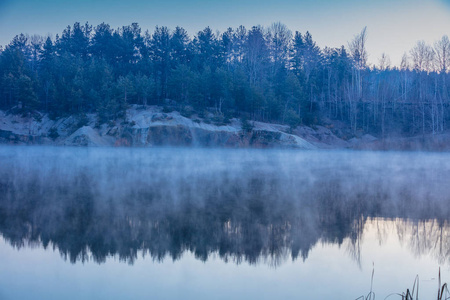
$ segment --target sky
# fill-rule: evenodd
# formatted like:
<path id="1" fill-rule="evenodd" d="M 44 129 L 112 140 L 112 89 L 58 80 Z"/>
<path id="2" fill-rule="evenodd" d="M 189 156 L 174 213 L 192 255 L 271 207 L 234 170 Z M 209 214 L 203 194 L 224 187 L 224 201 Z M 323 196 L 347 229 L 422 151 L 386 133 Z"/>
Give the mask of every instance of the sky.
<path id="1" fill-rule="evenodd" d="M 367 26 L 367 49 L 369 53 L 369 63 L 377 65 L 383 52 L 390 57 L 393 65 L 399 65 L 403 54 L 410 51 L 419 40 L 432 44 L 444 35 L 450 35 L 450 0 L 272 0 L 229 0 L 225 1 L 203 0 L 146 0 L 77 0 L 0 0 L 0 45 L 7 45 L 14 36 L 20 33 L 56 36 L 62 32 L 64 28 L 76 22 L 84 23 L 87 21 L 94 26 L 105 22 L 116 28 L 136 22 L 145 30 L 153 31 L 156 25 L 172 28 L 176 26 L 184 27 L 192 36 L 207 26 L 222 32 L 229 27 L 235 28 L 241 24 L 248 28 L 255 25 L 270 26 L 274 21 L 286 24 L 293 32 L 298 31 L 302 33 L 309 31 L 320 47 L 334 47 L 347 46 L 354 36 Z"/>

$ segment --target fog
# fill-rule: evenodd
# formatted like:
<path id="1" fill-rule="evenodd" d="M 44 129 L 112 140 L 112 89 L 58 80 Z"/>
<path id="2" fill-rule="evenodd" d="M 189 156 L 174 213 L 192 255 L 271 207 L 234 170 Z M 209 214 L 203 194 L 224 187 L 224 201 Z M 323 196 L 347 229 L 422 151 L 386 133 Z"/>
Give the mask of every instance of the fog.
<path id="1" fill-rule="evenodd" d="M 450 235 L 449 229 L 450 155 L 443 153 L 266 150 L 157 148 L 151 149 L 15 147 L 0 147 L 0 235 L 15 248 L 32 247 L 52 248 L 59 251 L 62 257 L 73 263 L 91 260 L 102 264 L 110 256 L 132 264 L 140 254 L 158 261 L 169 259 L 177 260 L 186 252 L 193 253 L 198 260 L 206 261 L 213 254 L 226 261 L 251 264 L 266 263 L 276 266 L 287 260 L 307 259 L 314 246 L 321 243 L 345 244 L 356 264 L 361 258 L 360 246 L 367 224 L 377 224 L 379 243 L 387 239 L 387 226 L 394 226 L 396 236 L 413 253 L 418 256 L 431 253 L 438 263 L 449 263 Z"/>

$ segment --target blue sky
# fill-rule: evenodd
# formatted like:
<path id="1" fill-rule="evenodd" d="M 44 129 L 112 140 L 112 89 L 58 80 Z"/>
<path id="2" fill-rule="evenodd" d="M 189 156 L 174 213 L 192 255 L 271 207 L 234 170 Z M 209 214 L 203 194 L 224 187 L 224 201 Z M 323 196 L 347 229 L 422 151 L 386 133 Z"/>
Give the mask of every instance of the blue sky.
<path id="1" fill-rule="evenodd" d="M 200 0 L 185 1 L 179 0 L 148 1 L 140 0 L 113 0 L 107 1 L 69 0 L 0 0 L 0 45 L 6 45 L 16 34 L 23 33 L 55 36 L 68 25 L 78 21 L 83 23 L 87 21 L 94 25 L 104 22 L 109 23 L 113 28 L 138 22 L 143 29 L 153 30 L 156 25 L 163 25 L 172 28 L 178 25 L 187 29 L 191 36 L 208 25 L 215 30 L 223 31 L 228 27 L 260 25 L 267 26 L 278 21 L 284 23 L 293 31 L 305 32 L 309 30 L 320 46 L 338 47 L 346 44 L 366 25 L 368 29 L 368 40 L 367 45 L 370 63 L 377 63 L 383 51 L 390 56 L 393 64 L 399 64 L 402 54 L 409 51 L 419 39 L 431 43 L 446 34 L 450 35 L 450 0 L 444 0 L 277 0 L 230 0 L 226 1 Z"/>

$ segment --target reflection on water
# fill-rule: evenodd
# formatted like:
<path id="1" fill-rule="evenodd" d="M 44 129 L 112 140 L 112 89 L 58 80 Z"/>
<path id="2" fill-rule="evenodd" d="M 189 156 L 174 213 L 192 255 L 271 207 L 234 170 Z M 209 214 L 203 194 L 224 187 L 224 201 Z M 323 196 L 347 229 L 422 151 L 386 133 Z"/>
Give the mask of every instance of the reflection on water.
<path id="1" fill-rule="evenodd" d="M 359 264 L 361 257 L 361 247 L 366 226 L 376 226 L 377 240 L 381 244 L 393 233 L 416 256 L 431 254 L 441 265 L 450 261 L 449 204 L 450 186 L 445 183 L 450 174 L 450 161 L 445 154 L 414 154 L 355 152 L 313 152 L 193 149 L 91 149 L 2 147 L 0 154 L 0 232 L 4 239 L 17 248 L 30 246 L 56 249 L 71 262 L 93 260 L 100 264 L 113 255 L 131 264 L 142 254 L 159 261 L 167 257 L 177 260 L 186 252 L 193 252 L 196 258 L 205 261 L 213 254 L 225 261 L 269 264 L 277 266 L 289 259 L 307 259 L 312 248 L 319 243 L 346 244 L 351 257 Z"/>

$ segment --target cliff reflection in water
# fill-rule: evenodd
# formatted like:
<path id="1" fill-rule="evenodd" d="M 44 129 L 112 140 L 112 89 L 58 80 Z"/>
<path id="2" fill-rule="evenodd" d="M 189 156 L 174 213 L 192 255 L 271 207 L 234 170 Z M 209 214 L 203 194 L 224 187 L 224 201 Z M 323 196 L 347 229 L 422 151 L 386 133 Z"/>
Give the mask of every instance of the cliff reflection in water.
<path id="1" fill-rule="evenodd" d="M 450 211 L 447 198 L 450 188 L 444 181 L 450 174 L 447 157 L 440 155 L 412 155 L 408 158 L 390 153 L 381 154 L 338 152 L 252 151 L 230 150 L 132 149 L 4 148 L 0 155 L 0 232 L 4 239 L 17 248 L 28 246 L 53 247 L 73 263 L 90 259 L 100 263 L 114 255 L 131 264 L 141 253 L 159 261 L 168 256 L 176 260 L 186 251 L 192 251 L 198 259 L 205 260 L 214 253 L 226 261 L 255 263 L 264 262 L 276 265 L 288 259 L 307 258 L 311 248 L 319 242 L 340 244 L 348 240 L 353 258 L 359 259 L 359 245 L 367 220 L 378 223 L 380 240 L 384 239 L 383 219 L 394 219 L 397 234 L 416 255 L 432 252 L 440 263 L 449 262 L 450 238 L 448 219 Z"/>

